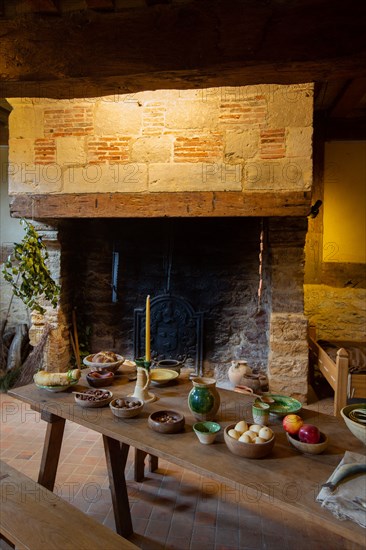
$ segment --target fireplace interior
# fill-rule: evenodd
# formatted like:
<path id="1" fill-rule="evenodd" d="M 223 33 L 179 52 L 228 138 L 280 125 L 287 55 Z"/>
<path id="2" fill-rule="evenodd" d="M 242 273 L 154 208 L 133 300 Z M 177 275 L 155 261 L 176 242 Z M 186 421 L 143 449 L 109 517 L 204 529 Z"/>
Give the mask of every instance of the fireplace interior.
<path id="1" fill-rule="evenodd" d="M 296 233 L 296 219 L 276 218 L 165 218 L 161 219 L 91 219 L 63 221 L 60 225 L 62 298 L 63 308 L 76 307 L 79 331 L 90 353 L 109 348 L 132 360 L 136 350 L 135 311 L 144 308 L 146 297 L 169 296 L 182 298 L 192 305 L 193 310 L 202 314 L 202 370 L 204 374 L 214 375 L 218 381 L 226 382 L 228 369 L 233 359 L 246 359 L 254 372 L 266 372 L 269 358 L 270 316 L 272 311 L 286 311 L 288 300 L 302 308 L 301 273 L 297 277 L 290 273 L 283 289 L 277 287 L 278 295 L 272 298 L 272 285 L 276 280 L 280 255 L 288 261 L 286 268 L 301 272 L 303 240 L 294 240 Z M 175 358 L 155 347 L 152 341 L 152 354 L 154 359 Z M 195 356 L 188 354 L 185 365 L 195 368 Z M 287 273 L 281 269 L 281 281 Z M 304 226 L 304 221 L 297 220 L 297 225 Z M 277 254 L 276 249 L 280 245 L 281 253 Z"/>
<path id="2" fill-rule="evenodd" d="M 225 380 L 231 360 L 245 358 L 255 371 L 266 371 L 268 353 L 270 294 L 267 240 L 268 224 L 260 218 L 186 219 L 167 219 L 72 220 L 62 224 L 59 231 L 62 253 L 63 300 L 76 307 L 78 323 L 88 338 L 89 352 L 95 352 L 104 349 L 112 349 L 128 358 L 134 358 L 135 310 L 144 308 L 147 295 L 179 297 L 189 302 L 194 310 L 202 314 L 202 368 L 204 373 L 215 375 L 218 380 Z M 154 359 L 173 358 L 155 346 L 152 340 L 152 355 Z M 195 368 L 195 355 L 187 353 L 186 365 Z"/>

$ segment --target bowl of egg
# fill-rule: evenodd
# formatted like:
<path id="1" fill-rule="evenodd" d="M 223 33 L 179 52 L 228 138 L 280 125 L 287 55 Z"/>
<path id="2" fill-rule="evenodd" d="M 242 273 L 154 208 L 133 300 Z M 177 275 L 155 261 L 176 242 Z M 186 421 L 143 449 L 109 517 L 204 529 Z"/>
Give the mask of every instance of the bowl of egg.
<path id="1" fill-rule="evenodd" d="M 229 450 L 234 454 L 242 457 L 255 459 L 264 457 L 268 455 L 274 447 L 275 439 L 275 434 L 269 427 L 258 424 L 249 425 L 244 419 L 234 424 L 227 426 L 224 431 L 224 440 Z"/>

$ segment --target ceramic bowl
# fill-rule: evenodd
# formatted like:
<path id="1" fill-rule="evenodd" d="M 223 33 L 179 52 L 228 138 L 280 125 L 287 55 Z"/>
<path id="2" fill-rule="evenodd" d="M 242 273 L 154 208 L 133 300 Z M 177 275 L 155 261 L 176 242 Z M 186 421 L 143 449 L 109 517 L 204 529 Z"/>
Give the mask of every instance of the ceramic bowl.
<path id="1" fill-rule="evenodd" d="M 318 444 L 313 444 L 302 442 L 295 436 L 286 433 L 287 438 L 290 444 L 294 447 L 301 452 L 305 454 L 319 454 L 325 451 L 328 446 L 329 441 L 325 434 L 321 432 L 321 438 Z"/>
<path id="2" fill-rule="evenodd" d="M 361 409 L 366 411 L 366 403 L 359 403 L 355 404 L 349 405 L 341 409 L 341 415 L 348 428 L 354 436 L 360 440 L 366 446 L 366 425 L 356 421 L 349 417 L 351 412 L 355 409 Z"/>
<path id="3" fill-rule="evenodd" d="M 113 395 L 111 391 L 103 389 L 89 389 L 79 392 L 75 392 L 75 402 L 79 405 L 86 408 L 96 408 L 105 406 L 109 404 L 112 399 Z"/>
<path id="4" fill-rule="evenodd" d="M 283 417 L 289 414 L 294 414 L 299 412 L 302 408 L 302 404 L 297 400 L 291 397 L 280 395 L 269 394 L 269 397 L 273 398 L 275 403 L 271 403 L 269 411 L 271 415 L 278 417 Z"/>
<path id="5" fill-rule="evenodd" d="M 210 421 L 203 422 L 198 422 L 193 425 L 193 429 L 197 436 L 199 440 L 202 444 L 212 444 L 221 428 L 221 427 L 218 423 Z"/>
<path id="6" fill-rule="evenodd" d="M 156 385 L 163 385 L 167 384 L 176 379 L 179 375 L 176 371 L 171 370 L 167 369 L 155 368 L 151 370 L 149 374 L 151 383 L 155 384 Z"/>
<path id="7" fill-rule="evenodd" d="M 180 432 L 184 428 L 185 422 L 185 417 L 180 413 L 175 411 L 169 410 L 161 410 L 153 413 L 149 416 L 148 420 L 148 424 L 151 429 L 157 432 L 165 434 L 170 434 Z"/>
<path id="8" fill-rule="evenodd" d="M 118 361 L 109 363 L 99 363 L 93 362 L 93 358 L 95 354 L 91 354 L 83 359 L 83 363 L 93 371 L 103 372 L 110 371 L 115 373 L 125 360 L 123 356 L 116 354 Z"/>
<path id="9" fill-rule="evenodd" d="M 144 406 L 144 402 L 136 398 L 132 397 L 120 397 L 112 400 L 109 404 L 111 410 L 114 415 L 120 418 L 132 418 L 138 415 L 142 410 Z"/>
<path id="10" fill-rule="evenodd" d="M 160 361 L 156 362 L 157 368 L 164 369 L 168 369 L 174 371 L 176 371 L 179 375 L 181 370 L 182 364 L 180 361 L 172 359 L 164 359 Z"/>
<path id="11" fill-rule="evenodd" d="M 92 371 L 86 375 L 86 379 L 89 385 L 97 388 L 109 386 L 113 383 L 114 377 L 114 373 L 110 371 L 104 372 L 103 373 L 96 371 Z"/>
<path id="12" fill-rule="evenodd" d="M 79 380 L 74 380 L 69 383 L 70 384 L 65 385 L 51 386 L 47 386 L 34 383 L 37 387 L 37 388 L 46 390 L 50 392 L 56 393 L 57 392 L 63 392 L 67 390 L 69 388 L 78 384 Z"/>
<path id="13" fill-rule="evenodd" d="M 275 442 L 275 435 L 269 440 L 264 443 L 257 443 L 259 444 L 241 442 L 233 438 L 228 434 L 229 430 L 235 428 L 235 424 L 231 424 L 225 428 L 224 433 L 224 439 L 226 444 L 228 448 L 233 454 L 246 458 L 255 459 L 262 458 L 266 456 L 270 453 L 274 446 Z"/>

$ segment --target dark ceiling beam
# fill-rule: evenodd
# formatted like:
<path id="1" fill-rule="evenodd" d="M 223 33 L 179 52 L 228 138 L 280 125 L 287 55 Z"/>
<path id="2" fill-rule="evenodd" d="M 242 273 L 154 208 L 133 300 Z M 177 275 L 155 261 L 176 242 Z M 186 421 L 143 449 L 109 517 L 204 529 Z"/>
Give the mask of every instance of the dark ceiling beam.
<path id="1" fill-rule="evenodd" d="M 349 141 L 366 140 L 366 129 L 365 118 L 350 118 L 348 119 L 344 118 L 340 119 L 336 118 L 331 118 L 326 121 L 325 136 L 325 141 Z"/>
<path id="2" fill-rule="evenodd" d="M 358 78 L 351 81 L 346 87 L 340 97 L 337 101 L 334 107 L 331 111 L 331 118 L 346 118 L 350 116 L 354 115 L 355 106 L 357 106 L 361 101 L 366 94 L 366 77 L 362 78 Z"/>
<path id="3" fill-rule="evenodd" d="M 355 0 L 294 0 L 290 3 L 279 0 L 258 1 L 254 0 L 203 0 L 125 10 L 114 14 L 90 10 L 64 13 L 60 16 L 26 16 L 10 19 L 0 19 L 0 97 L 26 96 L 59 98 L 86 97 L 118 93 L 131 93 L 143 90 L 165 88 L 195 88 L 270 83 L 294 83 L 366 76 L 366 46 L 364 38 L 365 3 Z"/>
<path id="4" fill-rule="evenodd" d="M 30 13 L 50 13 L 54 14 L 58 12 L 58 9 L 55 0 L 20 0 L 12 3 L 15 4 L 15 10 L 18 15 Z M 6 2 L 5 7 L 6 11 L 4 12 L 7 13 L 7 9 Z M 9 1 L 8 4 L 12 4 Z"/>
<path id="5" fill-rule="evenodd" d="M 86 0 L 87 6 L 88 8 L 93 9 L 99 10 L 112 9 L 114 8 L 114 1 L 112 0 Z"/>

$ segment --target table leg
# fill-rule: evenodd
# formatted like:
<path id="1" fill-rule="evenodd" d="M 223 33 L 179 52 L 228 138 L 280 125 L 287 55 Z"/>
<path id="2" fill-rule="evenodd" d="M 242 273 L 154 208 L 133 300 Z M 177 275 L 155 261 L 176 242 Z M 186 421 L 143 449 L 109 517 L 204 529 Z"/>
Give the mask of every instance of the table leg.
<path id="1" fill-rule="evenodd" d="M 134 467 L 134 480 L 137 482 L 141 482 L 144 478 L 145 458 L 148 453 L 145 452 L 139 449 L 135 448 Z M 149 472 L 153 472 L 158 469 L 158 458 L 154 455 L 149 455 Z"/>
<path id="2" fill-rule="evenodd" d="M 121 536 L 126 537 L 130 536 L 133 532 L 131 516 L 128 497 L 127 487 L 124 473 L 128 449 L 128 445 L 121 445 L 120 442 L 107 436 L 103 435 L 103 440 L 111 493 L 115 519 L 116 531 Z"/>
<path id="3" fill-rule="evenodd" d="M 53 491 L 56 477 L 57 470 L 60 454 L 65 424 L 65 419 L 44 411 L 41 414 L 41 418 L 47 422 L 47 427 L 39 473 L 38 482 L 48 490 Z"/>

